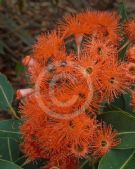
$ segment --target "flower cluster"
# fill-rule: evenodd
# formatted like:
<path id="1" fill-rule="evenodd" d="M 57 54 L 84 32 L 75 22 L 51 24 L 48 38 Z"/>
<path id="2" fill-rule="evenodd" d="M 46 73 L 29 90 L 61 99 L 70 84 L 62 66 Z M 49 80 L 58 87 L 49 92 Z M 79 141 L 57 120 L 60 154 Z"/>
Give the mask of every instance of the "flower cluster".
<path id="1" fill-rule="evenodd" d="M 23 98 L 23 101 L 20 107 L 21 113 L 24 120 L 21 130 L 24 140 L 22 145 L 22 150 L 31 161 L 40 158 L 48 160 L 48 165 L 44 167 L 44 169 L 54 167 L 61 169 L 75 169 L 79 168 L 79 158 L 82 158 L 89 154 L 94 158 L 98 158 L 102 156 L 112 148 L 119 144 L 118 134 L 111 126 L 97 121 L 96 117 L 100 112 L 101 104 L 105 102 L 111 102 L 122 93 L 131 91 L 131 86 L 135 80 L 135 46 L 131 46 L 127 53 L 127 58 L 123 61 L 119 58 L 120 44 L 122 38 L 119 33 L 120 29 L 119 18 L 115 12 L 103 12 L 87 11 L 75 15 L 71 15 L 66 17 L 60 22 L 55 30 L 49 33 L 43 34 L 38 38 L 37 42 L 34 46 L 32 56 L 27 56 L 23 59 L 23 63 L 28 69 L 28 73 L 30 74 L 31 88 L 17 90 L 17 98 Z M 129 21 L 125 25 L 125 32 L 131 41 L 135 40 L 135 35 L 134 30 L 131 25 L 135 25 L 135 21 Z"/>

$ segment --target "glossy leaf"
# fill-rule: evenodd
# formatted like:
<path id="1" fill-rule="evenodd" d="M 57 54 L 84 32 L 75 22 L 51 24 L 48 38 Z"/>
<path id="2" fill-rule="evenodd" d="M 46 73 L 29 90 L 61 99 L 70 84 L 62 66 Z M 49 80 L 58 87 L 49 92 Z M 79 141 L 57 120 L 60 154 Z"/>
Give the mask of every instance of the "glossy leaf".
<path id="1" fill-rule="evenodd" d="M 129 149 L 134 148 L 135 150 L 135 131 L 131 132 L 123 132 L 119 133 L 119 138 L 121 139 L 121 143 L 115 148 L 118 149 Z"/>
<path id="2" fill-rule="evenodd" d="M 130 94 L 126 93 L 127 94 L 123 94 L 119 96 L 119 97 L 114 100 L 115 101 L 110 104 L 113 105 L 115 107 L 120 108 L 125 111 L 132 114 L 132 108 L 130 104 L 131 100 L 131 98 Z"/>
<path id="3" fill-rule="evenodd" d="M 7 137 L 8 138 L 0 138 L 0 158 L 3 159 L 7 160 L 12 161 L 16 160 L 19 156 L 19 146 L 18 142 L 14 140 Z"/>
<path id="4" fill-rule="evenodd" d="M 0 73 L 0 109 L 7 110 L 7 108 L 9 108 L 11 103 L 12 103 L 14 92 L 14 91 L 11 85 L 7 79 L 6 76 Z"/>
<path id="5" fill-rule="evenodd" d="M 135 153 L 132 157 L 131 155 L 130 162 L 127 163 L 124 169 L 135 169 Z"/>
<path id="6" fill-rule="evenodd" d="M 0 169 L 23 169 L 23 168 L 12 162 L 5 160 L 0 159 Z"/>
<path id="7" fill-rule="evenodd" d="M 99 163 L 98 169 L 134 169 L 135 165 L 135 157 L 134 159 L 135 150 L 112 150 L 104 156 L 102 158 Z M 131 166 L 131 168 L 128 167 Z"/>
<path id="8" fill-rule="evenodd" d="M 19 139 L 20 137 L 19 127 L 21 123 L 21 121 L 20 120 L 16 120 L 10 119 L 12 120 L 6 120 L 0 121 L 0 137 L 7 137 L 15 139 Z"/>
<path id="9" fill-rule="evenodd" d="M 109 124 L 112 124 L 113 127 L 119 131 L 117 132 L 124 132 L 135 131 L 135 117 L 128 113 L 123 111 L 110 111 L 105 113 L 104 113 L 100 115 L 99 116 L 98 118 L 103 121 L 104 121 Z"/>

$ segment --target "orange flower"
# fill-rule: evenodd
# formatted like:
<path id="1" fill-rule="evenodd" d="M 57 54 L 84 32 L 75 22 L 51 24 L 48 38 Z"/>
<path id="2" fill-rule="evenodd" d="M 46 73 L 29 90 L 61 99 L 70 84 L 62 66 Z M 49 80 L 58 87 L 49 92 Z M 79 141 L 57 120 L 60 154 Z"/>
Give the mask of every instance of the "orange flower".
<path id="1" fill-rule="evenodd" d="M 39 105 L 38 103 L 37 105 L 37 98 L 33 95 L 31 96 L 26 98 L 25 102 L 20 105 L 21 114 L 24 119 L 28 120 L 31 124 L 32 126 L 33 124 L 34 128 L 31 127 L 31 133 L 35 127 L 36 124 L 36 128 L 39 127 L 40 127 L 44 124 L 45 126 L 47 119 L 47 114 L 43 111 Z M 39 122 L 40 120 L 40 124 Z M 34 113 L 35 112 L 37 113 Z"/>
<path id="2" fill-rule="evenodd" d="M 73 144 L 71 148 L 71 152 L 72 152 L 74 156 L 79 158 L 84 157 L 89 153 L 89 143 L 85 144 L 87 143 L 82 143 L 84 144 Z"/>
<path id="3" fill-rule="evenodd" d="M 30 56 L 28 55 L 25 57 L 24 58 L 22 61 L 23 65 L 26 66 L 30 66 L 34 64 L 34 59 Z"/>
<path id="4" fill-rule="evenodd" d="M 96 33 L 100 34 L 101 31 L 101 34 L 110 39 L 114 42 L 115 40 L 115 42 L 119 39 L 118 32 L 118 26 L 119 18 L 116 14 L 115 12 L 102 12 L 89 11 L 85 11 L 87 12 L 83 12 L 77 15 L 73 15 L 65 17 L 63 21 L 63 22 L 60 23 L 60 29 L 64 32 L 64 36 L 76 35 L 80 35 Z M 101 28 L 103 29 L 98 29 Z"/>
<path id="5" fill-rule="evenodd" d="M 101 12 L 103 13 L 98 12 L 97 16 L 97 20 L 98 24 L 97 25 L 97 29 L 95 29 L 95 32 L 97 39 L 100 38 L 105 39 L 103 40 L 108 40 L 112 42 L 113 45 L 114 43 L 117 47 L 117 44 L 120 40 L 121 39 L 119 33 L 118 35 L 119 25 L 119 21 L 120 19 L 116 13 L 117 12 Z"/>
<path id="6" fill-rule="evenodd" d="M 29 74 L 30 78 L 30 82 L 31 84 L 35 84 L 35 83 L 37 79 L 37 78 L 41 72 L 43 68 L 43 66 L 39 63 L 34 60 L 34 64 L 30 65 L 28 65 L 28 70 L 27 77 Z"/>
<path id="7" fill-rule="evenodd" d="M 77 36 L 75 35 L 79 36 L 77 35 L 84 36 L 82 35 L 89 32 L 89 27 L 87 26 L 86 28 L 86 24 L 84 27 L 84 24 L 82 25 L 79 19 L 80 17 L 81 16 L 77 15 L 73 14 L 75 15 L 71 15 L 64 17 L 63 21 L 59 22 L 59 26 L 61 31 L 62 31 L 64 37 L 67 37 L 72 35 Z"/>
<path id="8" fill-rule="evenodd" d="M 97 123 L 96 118 L 100 111 L 101 104 L 107 101 L 111 102 L 114 98 L 128 90 L 134 81 L 134 68 L 135 70 L 134 61 L 134 45 L 130 48 L 127 54 L 127 59 L 123 64 L 118 57 L 118 43 L 122 37 L 118 34 L 119 26 L 119 17 L 113 12 L 103 12 L 87 11 L 79 14 L 71 15 L 64 18 L 62 22 L 58 25 L 57 30 L 40 36 L 37 42 L 34 46 L 32 55 L 24 58 L 23 63 L 28 69 L 28 73 L 30 77 L 31 88 L 17 92 L 17 97 L 30 96 L 25 98 L 20 107 L 22 117 L 25 121 L 20 128 L 23 137 L 22 150 L 31 161 L 40 158 L 48 160 L 48 165 L 43 168 L 48 169 L 54 167 L 61 169 L 75 169 L 79 168 L 79 158 L 85 157 L 88 153 L 92 152 L 94 157 L 99 157 L 103 155 L 119 143 L 117 136 L 117 132 L 112 130 L 112 127 L 104 124 Z M 129 30 L 129 37 L 134 36 L 131 30 L 131 23 L 127 23 L 126 29 Z M 68 48 L 67 38 L 72 38 L 71 47 Z M 132 99 L 132 105 L 134 106 L 135 99 L 133 94 Z M 76 44 L 72 42 L 75 37 Z"/>
<path id="9" fill-rule="evenodd" d="M 70 91 L 68 86 L 70 86 L 70 85 L 59 84 L 59 88 L 56 87 L 55 91 L 54 91 L 50 89 L 51 105 L 50 109 L 59 114 L 70 114 L 73 110 L 73 105 L 76 104 L 77 97 L 74 95 L 73 94 L 71 90 Z"/>
<path id="10" fill-rule="evenodd" d="M 128 49 L 127 52 L 127 59 L 130 63 L 131 62 L 135 63 L 135 45 L 134 45 Z"/>
<path id="11" fill-rule="evenodd" d="M 81 143 L 88 143 L 92 138 L 94 132 L 96 128 L 96 121 L 94 119 L 90 119 L 88 116 L 83 113 L 80 113 L 82 114 L 78 116 L 73 119 L 69 120 L 60 120 L 55 123 L 55 122 L 50 125 L 49 123 L 49 127 L 51 127 L 53 133 L 54 132 L 59 131 L 59 134 L 58 134 L 61 140 L 65 138 L 65 145 L 66 143 L 66 142 L 72 145 L 74 143 L 78 144 Z M 57 137 L 56 135 L 55 137 Z M 53 142 L 52 143 L 53 145 Z"/>
<path id="12" fill-rule="evenodd" d="M 89 53 L 91 55 L 89 56 L 96 57 L 99 59 L 97 60 L 102 60 L 100 61 L 104 60 L 109 59 L 109 60 L 118 58 L 117 50 L 115 46 L 108 40 L 99 39 L 93 38 L 91 41 L 86 43 L 86 46 L 85 51 Z"/>
<path id="13" fill-rule="evenodd" d="M 32 161 L 38 159 L 42 157 L 40 154 L 40 148 L 39 150 L 37 143 L 36 145 L 35 141 L 30 141 L 26 140 L 25 142 L 25 139 L 23 145 L 21 145 L 21 149 L 23 153 L 25 153 L 29 160 Z"/>
<path id="14" fill-rule="evenodd" d="M 32 125 L 31 124 L 27 122 L 28 123 L 23 124 L 21 127 L 21 131 L 24 136 L 25 136 L 24 139 L 23 145 L 22 143 L 21 146 L 21 150 L 25 153 L 29 160 L 34 160 L 40 158 L 41 156 L 40 145 L 39 147 L 38 141 L 35 136 L 35 133 L 36 129 L 35 132 L 32 128 Z"/>
<path id="15" fill-rule="evenodd" d="M 36 60 L 41 63 L 43 64 L 44 63 L 48 63 L 50 59 L 54 59 L 55 55 L 59 50 L 59 49 L 63 47 L 62 46 L 63 42 L 61 37 L 60 37 L 59 33 L 58 33 L 55 31 L 49 34 L 39 36 L 38 40 L 36 44 L 35 46 L 34 44 L 34 48 L 33 55 L 35 59 Z"/>
<path id="16" fill-rule="evenodd" d="M 37 96 L 37 99 L 40 104 L 40 99 L 41 99 L 45 106 L 49 108 L 51 110 L 60 114 L 66 113 L 67 114 L 72 112 L 74 108 L 73 106 L 75 105 L 77 98 L 77 96 L 73 94 L 73 90 L 71 90 L 71 89 L 75 82 L 70 75 L 71 74 L 65 74 L 65 76 L 64 78 L 64 74 L 55 74 L 58 75 L 58 80 L 56 75 L 56 79 L 50 76 L 51 77 L 47 77 L 47 76 L 41 78 L 41 84 L 39 79 L 39 86 L 41 86 L 40 89 L 39 94 L 40 92 L 40 96 L 41 97 Z M 55 75 L 54 76 L 55 78 Z"/>
<path id="17" fill-rule="evenodd" d="M 21 128 L 22 132 L 25 137 L 23 146 L 25 154 L 26 153 L 31 159 L 33 156 L 33 151 L 29 150 L 29 144 L 28 140 L 31 138 L 35 146 L 35 152 L 38 147 L 41 158 L 45 158 L 50 159 L 49 164 L 51 167 L 54 166 L 59 166 L 59 167 L 64 169 L 68 169 L 69 166 L 71 166 L 75 169 L 75 163 L 70 163 L 67 161 L 63 159 L 67 158 L 68 154 L 71 154 L 71 146 L 76 143 L 80 144 L 84 144 L 85 143 L 89 144 L 89 139 L 91 140 L 93 135 L 93 131 L 91 130 L 95 130 L 95 122 L 87 117 L 87 122 L 84 115 L 82 115 L 79 119 L 78 116 L 75 120 L 67 122 L 68 121 L 64 120 L 62 125 L 62 120 L 48 119 L 48 122 L 44 124 L 45 123 L 39 123 L 39 125 L 36 125 L 31 121 L 33 123 L 29 124 L 33 126 L 29 127 L 26 123 Z M 73 154 L 70 157 L 72 162 L 73 158 L 74 160 Z M 61 159 L 62 159 L 64 160 L 62 162 Z M 65 122 L 65 126 L 63 125 Z M 38 127 L 42 124 L 42 126 Z M 79 128 L 80 125 L 80 130 Z"/>
<path id="18" fill-rule="evenodd" d="M 34 91 L 34 89 L 30 88 L 26 88 L 28 89 L 21 89 L 17 90 L 16 95 L 18 100 L 19 99 L 20 99 L 27 96 L 31 95 Z"/>
<path id="19" fill-rule="evenodd" d="M 59 23 L 60 29 L 63 33 L 63 37 L 67 37 L 73 35 L 74 35 L 77 47 L 77 52 L 79 57 L 80 52 L 81 44 L 83 37 L 86 34 L 93 34 L 94 36 L 102 38 L 106 40 L 107 39 L 114 43 L 118 42 L 118 41 L 120 38 L 118 34 L 118 25 L 119 19 L 116 13 L 106 12 L 100 13 L 92 11 L 85 11 L 87 12 L 83 12 L 77 15 L 71 15 L 64 18 L 63 21 Z"/>
<path id="20" fill-rule="evenodd" d="M 130 63 L 126 65 L 126 70 L 127 70 L 126 74 L 128 79 L 132 82 L 135 82 L 135 63 Z"/>
<path id="21" fill-rule="evenodd" d="M 118 34 L 119 22 L 119 18 L 116 14 L 115 12 L 101 12 L 91 11 L 87 11 L 79 14 L 79 18 L 81 25 L 84 25 L 89 31 L 85 32 L 93 35 L 91 36 L 98 38 L 106 40 L 108 39 L 113 43 L 117 43 L 120 39 L 119 35 Z"/>
<path id="22" fill-rule="evenodd" d="M 67 55 L 66 52 L 59 52 L 56 54 L 56 58 L 53 63 L 56 68 L 56 70 L 55 74 L 57 75 L 61 74 L 62 76 L 62 74 L 66 76 L 66 74 L 71 74 L 71 75 L 75 73 L 75 71 L 76 71 L 74 67 L 75 67 L 75 60 L 76 56 L 73 54 Z"/>
<path id="23" fill-rule="evenodd" d="M 98 113 L 99 114 L 100 113 L 101 103 L 105 100 L 104 95 L 102 92 L 103 91 L 99 91 L 97 90 L 96 92 L 96 89 L 93 93 L 93 97 L 90 104 L 89 103 L 89 107 L 86 109 L 86 113 L 88 113 L 90 117 L 96 117 Z"/>
<path id="24" fill-rule="evenodd" d="M 135 30 L 134 32 L 135 28 L 135 20 L 131 20 L 127 21 L 127 23 L 125 25 L 125 31 L 128 37 L 131 41 L 135 40 Z"/>
<path id="25" fill-rule="evenodd" d="M 66 37 L 73 35 L 74 35 L 77 47 L 77 50 L 79 56 L 80 51 L 80 47 L 83 37 L 84 33 L 88 32 L 88 28 L 87 30 L 88 27 L 84 27 L 83 24 L 82 26 L 79 20 L 79 16 L 77 15 L 71 15 L 66 17 L 65 17 L 61 23 L 59 23 L 60 27 L 60 29 L 63 33 L 63 36 Z"/>
<path id="26" fill-rule="evenodd" d="M 43 168 L 44 169 L 79 169 L 79 160 L 75 158 L 71 157 L 73 158 L 69 157 L 65 158 L 61 158 L 58 160 L 55 159 L 55 157 L 52 157 L 49 162 L 48 165 Z"/>
<path id="27" fill-rule="evenodd" d="M 85 78 L 88 82 L 90 80 L 93 86 L 97 86 L 99 73 L 100 72 L 102 67 L 104 66 L 103 63 L 98 61 L 100 59 L 96 56 L 98 55 L 91 55 L 91 54 L 88 50 L 87 53 L 82 54 L 80 58 L 78 60 L 78 68 L 83 77 L 81 78 Z M 102 56 L 101 59 L 102 61 Z"/>
<path id="28" fill-rule="evenodd" d="M 120 94 L 126 91 L 127 90 L 129 90 L 130 84 L 128 80 L 126 74 L 127 74 L 126 72 L 126 68 L 125 70 L 124 64 L 118 64 L 118 63 L 114 61 L 114 62 L 107 63 L 107 65 L 103 68 L 105 69 L 101 72 L 100 79 L 100 85 L 104 95 L 108 101 L 111 101 Z"/>
<path id="29" fill-rule="evenodd" d="M 72 92 L 73 90 L 73 96 L 74 94 L 77 98 L 77 100 L 74 106 L 79 109 L 82 106 L 86 103 L 85 107 L 86 105 L 87 107 L 90 103 L 92 99 L 93 92 L 92 88 L 90 88 L 86 82 L 87 81 L 83 81 L 79 80 L 81 81 L 79 82 L 72 87 L 71 90 Z"/>
<path id="30" fill-rule="evenodd" d="M 102 156 L 107 153 L 110 149 L 118 145 L 120 142 L 118 138 L 118 133 L 115 131 L 113 131 L 111 125 L 107 126 L 104 124 L 102 124 L 95 134 L 95 136 L 94 136 L 92 145 L 91 145 L 93 149 L 93 156 L 97 158 Z"/>

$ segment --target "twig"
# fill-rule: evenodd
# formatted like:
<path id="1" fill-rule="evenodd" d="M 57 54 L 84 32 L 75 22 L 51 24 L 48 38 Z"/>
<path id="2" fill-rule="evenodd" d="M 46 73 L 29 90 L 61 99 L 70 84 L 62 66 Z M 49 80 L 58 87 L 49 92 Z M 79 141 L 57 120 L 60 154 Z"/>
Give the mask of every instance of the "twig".
<path id="1" fill-rule="evenodd" d="M 24 163 L 20 166 L 23 167 L 31 162 L 31 161 L 27 159 L 25 162 L 24 160 Z"/>
<path id="2" fill-rule="evenodd" d="M 130 42 L 129 40 L 117 51 L 120 52 L 131 43 Z"/>
<path id="3" fill-rule="evenodd" d="M 84 166 L 89 162 L 90 158 L 89 156 L 82 164 L 79 169 L 83 169 Z"/>

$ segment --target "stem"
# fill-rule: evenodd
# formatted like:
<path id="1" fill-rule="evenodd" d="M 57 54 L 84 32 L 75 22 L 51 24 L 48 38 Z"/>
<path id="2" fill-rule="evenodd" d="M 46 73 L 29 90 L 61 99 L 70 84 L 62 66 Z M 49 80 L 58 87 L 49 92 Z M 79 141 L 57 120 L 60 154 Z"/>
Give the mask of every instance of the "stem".
<path id="1" fill-rule="evenodd" d="M 12 113 L 12 114 L 16 119 L 20 119 L 16 113 L 14 109 L 10 103 L 7 97 L 6 96 L 5 92 L 3 90 L 2 86 L 0 84 L 0 88 L 6 101 L 9 108 Z"/>
<path id="2" fill-rule="evenodd" d="M 83 169 L 84 166 L 89 162 L 89 158 L 85 160 L 82 164 L 79 169 Z"/>
<path id="3" fill-rule="evenodd" d="M 16 163 L 20 160 L 26 157 L 25 155 L 22 156 L 18 158 L 18 159 L 14 161 Z"/>
<path id="4" fill-rule="evenodd" d="M 91 161 L 92 167 L 92 169 L 96 169 L 95 165 L 96 161 L 94 160 Z"/>
<path id="5" fill-rule="evenodd" d="M 27 160 L 25 161 L 24 162 L 21 166 L 22 167 L 23 167 L 32 161 L 28 160 Z"/>
<path id="6" fill-rule="evenodd" d="M 131 43 L 130 42 L 129 40 L 117 51 L 120 52 Z"/>
<path id="7" fill-rule="evenodd" d="M 124 109 L 124 111 L 126 107 L 126 103 L 123 93 L 121 96 L 123 104 L 122 109 Z"/>

